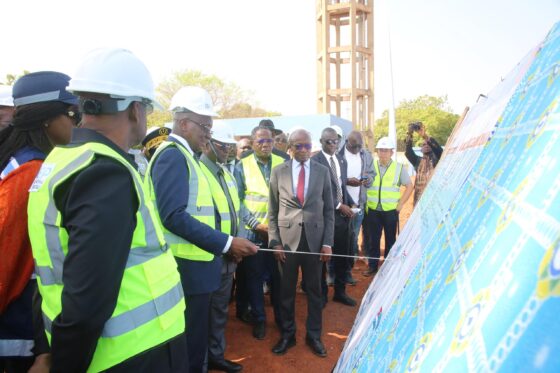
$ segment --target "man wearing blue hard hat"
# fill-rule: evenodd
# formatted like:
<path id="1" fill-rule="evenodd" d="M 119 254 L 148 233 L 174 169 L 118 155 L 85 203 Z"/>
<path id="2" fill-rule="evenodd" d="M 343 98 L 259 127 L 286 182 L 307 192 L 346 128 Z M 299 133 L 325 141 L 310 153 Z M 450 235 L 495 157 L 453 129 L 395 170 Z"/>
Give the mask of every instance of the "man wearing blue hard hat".
<path id="1" fill-rule="evenodd" d="M 85 371 L 176 372 L 187 370 L 184 316 L 185 303 L 175 260 L 166 245 L 153 203 L 144 190 L 141 178 L 127 152 L 131 146 L 139 144 L 146 134 L 147 116 L 155 105 L 154 88 L 150 73 L 139 59 L 127 50 L 103 48 L 90 52 L 79 66 L 67 89 L 78 96 L 80 108 L 83 114 L 81 128 L 75 129 L 71 142 L 63 148 L 57 148 L 49 154 L 31 188 L 28 208 L 30 235 L 38 280 L 45 331 L 51 347 L 52 371 L 81 372 Z"/>

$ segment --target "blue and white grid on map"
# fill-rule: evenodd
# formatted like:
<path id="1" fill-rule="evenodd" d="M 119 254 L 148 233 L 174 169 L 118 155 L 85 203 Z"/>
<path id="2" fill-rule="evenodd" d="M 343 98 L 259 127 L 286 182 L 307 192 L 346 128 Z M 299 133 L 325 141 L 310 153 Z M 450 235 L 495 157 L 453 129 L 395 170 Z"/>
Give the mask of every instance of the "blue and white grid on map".
<path id="1" fill-rule="evenodd" d="M 382 268 L 367 292 L 352 330 L 335 370 L 339 372 L 441 371 L 558 371 L 560 366 L 560 318 L 560 142 L 560 26 L 558 23 L 545 38 L 482 103 L 474 106 L 448 142 L 445 157 Z"/>

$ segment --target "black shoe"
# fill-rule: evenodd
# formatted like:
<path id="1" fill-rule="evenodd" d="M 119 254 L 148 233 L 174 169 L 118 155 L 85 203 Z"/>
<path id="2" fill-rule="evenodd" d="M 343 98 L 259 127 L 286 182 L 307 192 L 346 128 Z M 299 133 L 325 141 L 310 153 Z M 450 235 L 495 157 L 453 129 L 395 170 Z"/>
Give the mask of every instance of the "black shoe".
<path id="1" fill-rule="evenodd" d="M 272 352 L 277 355 L 282 355 L 286 353 L 288 349 L 294 346 L 295 346 L 296 342 L 295 336 L 293 336 L 289 338 L 281 338 L 272 349 Z"/>
<path id="2" fill-rule="evenodd" d="M 355 280 L 351 275 L 346 278 L 345 283 L 350 285 L 352 286 L 356 286 L 357 280 Z"/>
<path id="3" fill-rule="evenodd" d="M 368 270 L 362 272 L 362 275 L 366 277 L 370 277 L 375 275 L 377 272 L 378 271 L 370 268 L 366 269 Z"/>
<path id="4" fill-rule="evenodd" d="M 333 297 L 333 301 L 341 303 L 348 306 L 356 306 L 357 302 L 346 294 L 342 294 L 336 295 L 336 293 Z"/>
<path id="5" fill-rule="evenodd" d="M 311 349 L 314 354 L 321 357 L 326 357 L 327 353 L 325 348 L 320 339 L 313 339 L 309 337 L 306 337 L 306 343 Z"/>
<path id="6" fill-rule="evenodd" d="M 229 360 L 225 360 L 220 362 L 211 360 L 209 360 L 208 363 L 208 370 L 213 370 L 231 373 L 239 372 L 242 371 L 243 367 L 241 364 L 236 363 Z"/>
<path id="7" fill-rule="evenodd" d="M 253 327 L 253 337 L 259 340 L 263 340 L 265 337 L 266 333 L 266 329 L 265 322 L 263 321 L 259 322 L 256 322 Z"/>
<path id="8" fill-rule="evenodd" d="M 236 317 L 243 322 L 248 323 L 252 323 L 253 318 L 250 311 L 248 310 L 244 311 L 246 312 L 236 314 Z"/>

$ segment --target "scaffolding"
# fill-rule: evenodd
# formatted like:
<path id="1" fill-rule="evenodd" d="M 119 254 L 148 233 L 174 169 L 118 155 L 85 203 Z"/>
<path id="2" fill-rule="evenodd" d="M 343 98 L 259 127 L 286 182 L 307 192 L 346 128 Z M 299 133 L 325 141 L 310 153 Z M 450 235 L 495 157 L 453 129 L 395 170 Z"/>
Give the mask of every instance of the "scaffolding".
<path id="1" fill-rule="evenodd" d="M 372 136 L 374 108 L 373 86 L 374 82 L 373 65 L 373 0 L 316 0 L 317 47 L 317 85 L 317 108 L 319 113 L 330 113 L 349 120 L 353 123 L 353 127 L 365 134 L 368 139 Z"/>

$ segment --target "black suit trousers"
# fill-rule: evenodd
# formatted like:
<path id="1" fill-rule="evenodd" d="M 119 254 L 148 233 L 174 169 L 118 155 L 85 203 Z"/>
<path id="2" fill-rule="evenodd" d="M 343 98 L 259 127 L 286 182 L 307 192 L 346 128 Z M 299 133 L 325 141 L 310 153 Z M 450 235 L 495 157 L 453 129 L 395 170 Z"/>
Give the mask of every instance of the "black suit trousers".
<path id="1" fill-rule="evenodd" d="M 317 255 L 301 254 L 286 252 L 286 259 L 284 263 L 278 263 L 281 280 L 280 289 L 280 310 L 282 330 L 282 336 L 285 338 L 290 338 L 295 335 L 296 330 L 295 319 L 295 303 L 296 289 L 300 265 L 302 269 L 303 280 L 306 285 L 306 291 L 308 303 L 308 312 L 306 326 L 307 334 L 310 338 L 317 339 L 321 338 L 322 324 L 321 274 L 322 263 Z M 304 230 L 302 228 L 302 236 L 296 252 L 309 252 L 309 249 Z"/>

